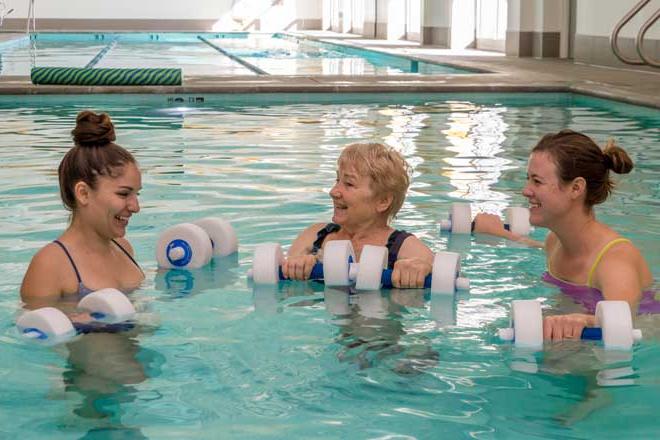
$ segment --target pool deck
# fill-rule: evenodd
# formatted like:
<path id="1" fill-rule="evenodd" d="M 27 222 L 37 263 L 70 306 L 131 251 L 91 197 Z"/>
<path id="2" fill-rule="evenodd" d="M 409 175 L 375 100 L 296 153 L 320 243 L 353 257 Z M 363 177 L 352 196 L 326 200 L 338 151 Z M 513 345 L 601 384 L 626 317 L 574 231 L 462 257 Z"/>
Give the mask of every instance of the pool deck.
<path id="1" fill-rule="evenodd" d="M 301 36 L 411 57 L 423 61 L 432 61 L 462 68 L 475 69 L 490 72 L 483 73 L 452 75 L 422 75 L 416 74 L 377 76 L 342 76 L 320 75 L 285 76 L 184 76 L 183 86 L 57 86 L 33 85 L 27 76 L 0 76 L 0 94 L 76 94 L 99 93 L 191 94 L 214 93 L 302 92 L 306 93 L 323 92 L 564 92 L 572 92 L 616 100 L 660 109 L 660 69 L 641 70 L 595 66 L 574 63 L 569 60 L 507 57 L 498 53 L 472 50 L 457 51 L 430 46 L 424 46 L 408 41 L 391 41 L 362 39 L 355 36 L 316 31 L 297 34 Z M 23 36 L 25 34 L 0 34 L 0 42 Z"/>

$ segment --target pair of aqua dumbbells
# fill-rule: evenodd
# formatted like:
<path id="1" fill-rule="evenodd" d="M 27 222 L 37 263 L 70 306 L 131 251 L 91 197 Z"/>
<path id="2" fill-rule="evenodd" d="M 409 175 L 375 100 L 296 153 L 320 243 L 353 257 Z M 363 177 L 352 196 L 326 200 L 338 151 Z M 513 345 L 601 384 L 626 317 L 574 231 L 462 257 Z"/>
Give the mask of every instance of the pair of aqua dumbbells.
<path id="1" fill-rule="evenodd" d="M 72 322 L 66 314 L 54 307 L 44 307 L 23 313 L 16 321 L 16 326 L 23 337 L 37 341 L 47 345 L 51 345 L 69 341 L 78 334 L 100 331 L 109 332 L 117 332 L 130 329 L 133 325 L 130 321 L 134 318 L 136 311 L 130 300 L 120 291 L 110 288 L 106 288 L 87 294 L 78 302 L 77 309 L 81 312 L 87 313 L 89 318 L 84 322 Z"/>
<path id="2" fill-rule="evenodd" d="M 183 223 L 173 226 L 162 232 L 157 242 L 156 251 L 158 266 L 165 269 L 197 269 L 209 263 L 214 256 L 224 257 L 236 252 L 238 248 L 238 238 L 231 224 L 222 218 L 208 217 L 189 223 Z"/>
<path id="3" fill-rule="evenodd" d="M 125 330 L 131 327 L 130 321 L 136 313 L 131 301 L 121 292 L 115 289 L 101 289 L 85 296 L 78 304 L 78 310 L 89 313 L 90 321 L 86 323 L 72 322 L 66 314 L 54 307 L 45 307 L 23 313 L 17 320 L 16 324 L 20 334 L 25 337 L 47 344 L 54 344 L 68 341 L 78 334 L 97 331 L 112 332 Z M 230 223 L 220 218 L 207 217 L 192 223 L 184 223 L 171 227 L 162 233 L 157 244 L 157 257 L 158 265 L 163 268 L 179 268 L 192 269 L 201 267 L 207 264 L 213 256 L 224 256 L 236 252 L 238 244 L 236 235 Z"/>

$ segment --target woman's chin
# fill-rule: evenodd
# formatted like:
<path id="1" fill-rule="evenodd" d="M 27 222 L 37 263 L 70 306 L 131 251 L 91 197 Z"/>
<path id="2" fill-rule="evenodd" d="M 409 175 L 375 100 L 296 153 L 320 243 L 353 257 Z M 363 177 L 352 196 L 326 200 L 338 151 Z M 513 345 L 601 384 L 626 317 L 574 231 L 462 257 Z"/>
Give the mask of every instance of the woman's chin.
<path id="1" fill-rule="evenodd" d="M 334 213 L 332 217 L 332 222 L 336 224 L 342 225 L 346 220 L 346 216 L 341 214 Z"/>
<path id="2" fill-rule="evenodd" d="M 536 227 L 546 227 L 545 223 L 541 217 L 531 216 L 530 215 L 529 221 L 530 225 Z"/>

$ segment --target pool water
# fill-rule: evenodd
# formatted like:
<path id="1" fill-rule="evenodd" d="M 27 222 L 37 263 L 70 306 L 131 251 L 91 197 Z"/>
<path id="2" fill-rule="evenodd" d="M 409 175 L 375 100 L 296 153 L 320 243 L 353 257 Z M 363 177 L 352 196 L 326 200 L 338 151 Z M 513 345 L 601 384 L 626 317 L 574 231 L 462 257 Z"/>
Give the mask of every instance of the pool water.
<path id="1" fill-rule="evenodd" d="M 474 72 L 445 65 L 415 61 L 408 58 L 338 45 L 291 37 L 284 34 L 209 33 L 193 34 L 171 33 L 72 33 L 43 34 L 32 35 L 32 40 L 25 38 L 17 42 L 0 46 L 0 75 L 29 75 L 32 66 L 47 67 L 86 67 L 102 50 L 107 49 L 94 65 L 88 67 L 107 68 L 122 67 L 127 68 L 180 67 L 185 75 L 255 75 L 259 70 L 272 75 L 383 75 L 413 73 L 430 74 L 465 74 Z M 236 59 L 246 62 L 255 68 L 247 67 Z M 218 51 L 211 44 L 221 48 L 225 53 Z"/>
<path id="2" fill-rule="evenodd" d="M 586 131 L 601 143 L 611 136 L 629 151 L 637 167 L 622 179 L 615 196 L 596 210 L 599 217 L 639 245 L 656 275 L 660 269 L 658 200 L 660 175 L 660 113 L 653 110 L 569 94 L 271 95 L 183 96 L 158 95 L 1 97 L 0 240 L 2 282 L 0 286 L 0 378 L 0 435 L 9 438 L 261 438 L 654 438 L 658 431 L 656 399 L 660 390 L 660 349 L 656 319 L 647 316 L 638 322 L 647 336 L 628 356 L 606 357 L 598 344 L 569 342 L 547 345 L 544 352 L 521 352 L 495 338 L 497 328 L 507 325 L 510 300 L 541 297 L 549 310 L 577 310 L 554 289 L 540 282 L 545 260 L 541 251 L 482 237 L 458 238 L 440 234 L 437 223 L 456 200 L 470 202 L 475 210 L 499 213 L 508 205 L 522 205 L 527 153 L 542 134 L 564 128 Z M 18 295 L 21 279 L 33 254 L 65 229 L 68 217 L 59 200 L 55 168 L 70 145 L 70 131 L 78 111 L 88 108 L 110 112 L 116 127 L 119 143 L 135 153 L 143 171 L 142 211 L 131 219 L 128 236 L 147 275 L 143 286 L 131 295 L 139 310 L 140 328 L 128 334 L 91 334 L 63 347 L 48 348 L 21 341 L 12 323 L 20 309 Z M 286 246 L 310 223 L 331 219 L 329 191 L 335 180 L 335 162 L 344 144 L 363 140 L 385 141 L 403 153 L 413 168 L 413 185 L 394 226 L 413 232 L 435 250 L 461 251 L 463 271 L 471 280 L 471 289 L 449 299 L 422 291 L 396 290 L 349 295 L 316 283 L 287 282 L 275 288 L 252 288 L 245 276 L 255 244 L 274 241 Z M 238 256 L 219 259 L 201 270 L 157 272 L 154 251 L 158 234 L 172 224 L 218 215 L 231 221 L 240 239 Z M 532 235 L 540 240 L 545 232 L 537 229 Z"/>

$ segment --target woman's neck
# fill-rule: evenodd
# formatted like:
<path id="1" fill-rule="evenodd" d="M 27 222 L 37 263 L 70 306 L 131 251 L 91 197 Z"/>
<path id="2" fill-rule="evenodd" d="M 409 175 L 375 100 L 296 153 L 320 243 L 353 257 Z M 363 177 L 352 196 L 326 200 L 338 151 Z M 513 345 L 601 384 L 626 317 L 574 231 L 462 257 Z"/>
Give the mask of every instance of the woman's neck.
<path id="1" fill-rule="evenodd" d="M 112 246 L 112 239 L 102 236 L 95 230 L 75 216 L 74 216 L 67 230 L 62 234 L 62 238 L 81 245 L 93 251 L 105 252 Z"/>
<path id="2" fill-rule="evenodd" d="M 568 256 L 573 255 L 583 255 L 588 252 L 602 234 L 602 225 L 597 222 L 593 209 L 586 213 L 582 209 L 578 212 L 570 212 L 566 214 L 559 223 L 551 228 L 557 237 L 564 251 Z"/>
<path id="3" fill-rule="evenodd" d="M 380 219 L 364 224 L 358 226 L 354 225 L 342 225 L 342 230 L 348 237 L 352 241 L 363 241 L 368 240 L 379 234 L 388 233 L 391 229 L 388 225 L 386 220 L 382 219 Z"/>

